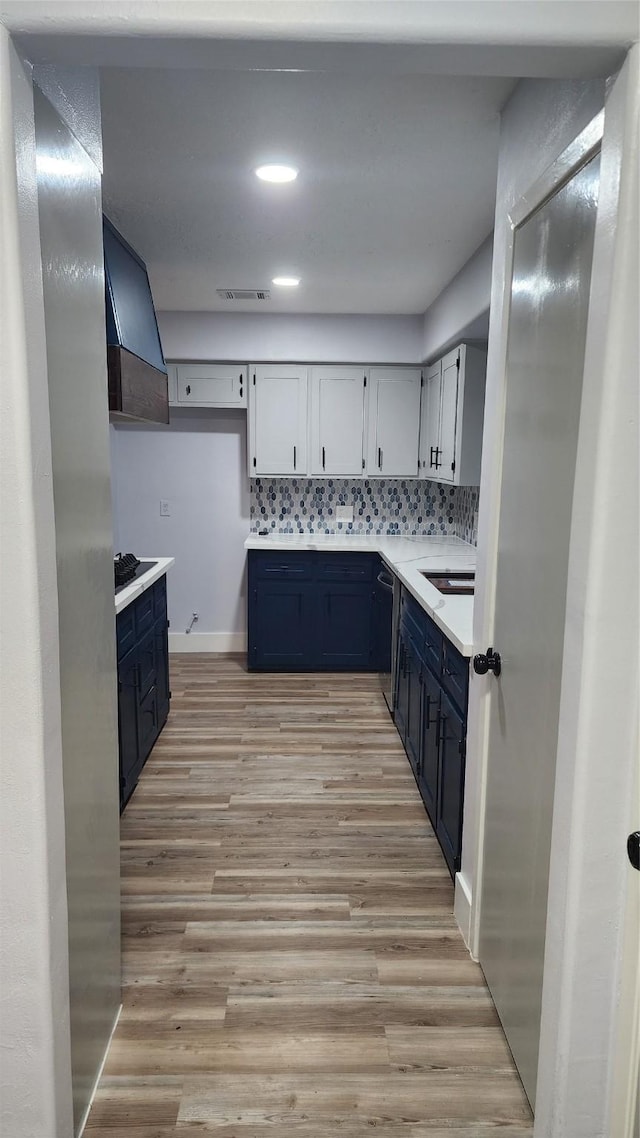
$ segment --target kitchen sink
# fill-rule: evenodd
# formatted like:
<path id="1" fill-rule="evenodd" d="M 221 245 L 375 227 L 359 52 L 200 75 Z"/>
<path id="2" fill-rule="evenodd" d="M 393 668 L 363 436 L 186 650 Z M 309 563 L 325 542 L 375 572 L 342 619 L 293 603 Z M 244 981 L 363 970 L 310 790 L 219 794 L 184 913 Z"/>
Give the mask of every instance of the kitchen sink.
<path id="1" fill-rule="evenodd" d="M 449 574 L 445 571 L 433 572 L 421 571 L 422 575 L 442 594 L 455 595 L 473 595 L 475 583 L 475 571 L 453 571 Z"/>

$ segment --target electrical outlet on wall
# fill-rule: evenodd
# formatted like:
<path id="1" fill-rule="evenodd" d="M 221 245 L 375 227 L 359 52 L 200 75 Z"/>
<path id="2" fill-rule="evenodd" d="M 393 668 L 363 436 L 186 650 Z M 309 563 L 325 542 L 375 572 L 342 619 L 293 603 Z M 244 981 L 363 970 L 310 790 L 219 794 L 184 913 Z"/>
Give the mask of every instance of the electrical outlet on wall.
<path id="1" fill-rule="evenodd" d="M 160 500 L 160 516 L 164 516 L 166 517 L 170 516 L 170 504 L 168 500 Z"/>
<path id="2" fill-rule="evenodd" d="M 336 507 L 336 519 L 338 522 L 353 523 L 353 506 L 340 505 Z"/>

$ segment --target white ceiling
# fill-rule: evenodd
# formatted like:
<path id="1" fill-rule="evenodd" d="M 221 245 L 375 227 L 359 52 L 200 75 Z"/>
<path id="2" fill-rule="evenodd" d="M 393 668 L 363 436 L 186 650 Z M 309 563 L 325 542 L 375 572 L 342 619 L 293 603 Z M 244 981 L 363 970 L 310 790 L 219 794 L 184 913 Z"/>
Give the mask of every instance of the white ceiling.
<path id="1" fill-rule="evenodd" d="M 409 74 L 140 69 L 104 69 L 102 76 L 105 210 L 147 262 L 157 308 L 167 310 L 368 313 L 423 313 L 490 231 L 493 221 L 500 109 L 513 87 L 514 80 Z M 302 284 L 296 291 L 273 289 L 271 302 L 229 302 L 218 299 L 216 288 L 265 288 L 278 273 L 301 276 Z M 251 173 L 257 164 L 288 159 L 301 169 L 297 182 L 287 186 L 266 186 Z"/>

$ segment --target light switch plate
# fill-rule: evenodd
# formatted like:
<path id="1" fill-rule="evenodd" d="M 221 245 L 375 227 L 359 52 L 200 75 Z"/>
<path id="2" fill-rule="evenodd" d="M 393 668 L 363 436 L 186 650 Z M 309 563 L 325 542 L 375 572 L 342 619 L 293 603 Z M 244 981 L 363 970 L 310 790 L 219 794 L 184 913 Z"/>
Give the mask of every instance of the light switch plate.
<path id="1" fill-rule="evenodd" d="M 168 500 L 160 500 L 160 516 L 170 516 L 170 504 Z"/>
<path id="2" fill-rule="evenodd" d="M 353 523 L 353 506 L 348 506 L 340 505 L 336 507 L 336 520 L 349 523 Z"/>

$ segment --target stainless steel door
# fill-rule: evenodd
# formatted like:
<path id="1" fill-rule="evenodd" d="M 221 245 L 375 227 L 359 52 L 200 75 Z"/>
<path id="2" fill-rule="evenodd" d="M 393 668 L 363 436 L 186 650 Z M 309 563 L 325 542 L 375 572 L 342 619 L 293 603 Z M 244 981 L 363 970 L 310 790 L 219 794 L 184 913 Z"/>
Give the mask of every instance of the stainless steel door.
<path id="1" fill-rule="evenodd" d="M 599 182 L 599 159 L 596 155 L 546 201 L 515 233 L 507 364 L 507 392 L 496 594 L 495 645 L 502 657 L 502 673 L 492 686 L 480 941 L 480 960 L 527 1093 L 533 1104 L 536 1087 L 551 836 L 561 680 L 569 542 L 591 268 Z"/>

